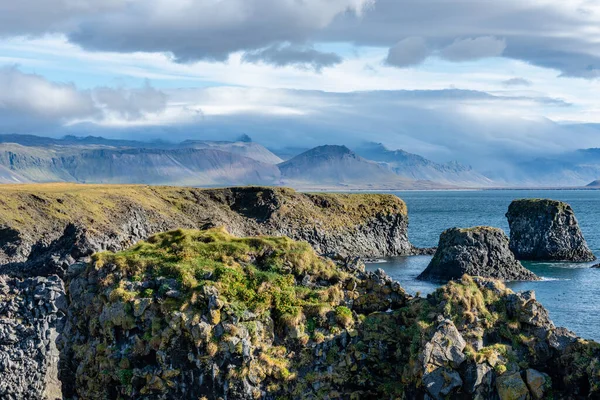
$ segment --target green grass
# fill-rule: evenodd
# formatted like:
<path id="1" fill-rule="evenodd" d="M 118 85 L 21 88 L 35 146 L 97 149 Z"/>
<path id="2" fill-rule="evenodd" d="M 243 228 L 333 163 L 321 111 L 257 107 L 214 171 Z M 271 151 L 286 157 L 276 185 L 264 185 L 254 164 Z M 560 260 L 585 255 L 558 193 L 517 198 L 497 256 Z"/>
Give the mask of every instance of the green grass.
<path id="1" fill-rule="evenodd" d="M 315 279 L 324 280 L 333 283 L 339 282 L 347 277 L 332 262 L 318 257 L 307 243 L 294 241 L 284 237 L 269 237 L 237 238 L 230 235 L 224 230 L 219 228 L 205 231 L 177 230 L 155 235 L 127 250 L 117 253 L 99 253 L 93 256 L 93 265 L 97 270 L 110 265 L 116 266 L 124 275 L 120 283 L 108 281 L 106 285 L 112 288 L 109 300 L 131 302 L 137 297 L 152 297 L 155 293 L 149 290 L 139 293 L 128 292 L 122 288 L 124 281 L 142 281 L 160 277 L 176 279 L 180 284 L 184 295 L 180 305 L 189 301 L 196 295 L 201 295 L 203 286 L 215 286 L 225 301 L 240 314 L 247 310 L 255 313 L 272 312 L 275 318 L 292 325 L 297 324 L 303 316 L 322 303 L 328 297 L 325 289 L 311 289 L 295 284 L 308 273 Z M 155 294 L 164 295 L 168 288 L 159 288 Z M 344 321 L 352 317 L 348 310 L 343 315 Z"/>
<path id="2" fill-rule="evenodd" d="M 266 187 L 256 187 L 217 189 L 203 189 L 187 187 L 58 183 L 42 184 L 20 184 L 0 185 L 0 224 L 28 233 L 37 235 L 45 233 L 53 234 L 70 222 L 83 224 L 93 231 L 119 230 L 123 219 L 133 209 L 142 211 L 152 221 L 163 221 L 171 227 L 183 227 L 200 226 L 206 223 L 207 217 L 218 217 L 218 221 L 239 218 L 238 211 L 234 210 L 230 202 L 249 205 L 247 212 L 253 212 L 260 208 L 255 204 L 266 204 L 273 207 L 272 211 L 274 219 L 284 219 L 291 224 L 304 225 L 315 225 L 327 229 L 354 226 L 378 215 L 407 214 L 405 203 L 395 196 L 384 194 L 303 194 L 288 188 Z"/>

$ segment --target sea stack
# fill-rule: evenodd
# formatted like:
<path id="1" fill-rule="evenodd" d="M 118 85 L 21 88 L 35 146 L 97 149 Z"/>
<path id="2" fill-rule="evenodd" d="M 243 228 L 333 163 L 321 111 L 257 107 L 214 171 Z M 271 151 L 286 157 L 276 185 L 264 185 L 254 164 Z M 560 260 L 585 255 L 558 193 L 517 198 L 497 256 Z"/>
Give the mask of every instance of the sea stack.
<path id="1" fill-rule="evenodd" d="M 545 199 L 521 199 L 512 202 L 506 215 L 510 228 L 510 248 L 518 260 L 560 261 L 587 262 L 597 259 L 589 248 L 584 238 L 574 213 L 570 205 L 564 202 Z"/>
<path id="2" fill-rule="evenodd" d="M 522 266 L 509 249 L 509 239 L 501 229 L 490 227 L 482 226 L 464 229 L 458 228 L 452 228 L 445 231 L 441 234 L 437 250 L 431 262 L 424 272 L 419 275 L 418 279 L 434 281 L 447 281 L 460 278 L 465 274 L 476 276 L 494 278 L 507 281 L 518 280 L 540 280 L 537 276 Z"/>

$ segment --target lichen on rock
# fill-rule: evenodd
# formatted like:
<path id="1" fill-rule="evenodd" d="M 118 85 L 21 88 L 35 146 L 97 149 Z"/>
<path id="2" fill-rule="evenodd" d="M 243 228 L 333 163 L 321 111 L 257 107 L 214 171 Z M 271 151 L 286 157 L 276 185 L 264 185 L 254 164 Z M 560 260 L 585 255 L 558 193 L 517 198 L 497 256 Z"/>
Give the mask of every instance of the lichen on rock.
<path id="1" fill-rule="evenodd" d="M 559 201 L 544 199 L 521 199 L 512 202 L 506 214 L 510 228 L 510 248 L 518 259 L 523 260 L 556 261 L 586 262 L 595 260 L 596 258 L 589 248 L 583 236 L 573 210 L 569 204 Z"/>
<path id="2" fill-rule="evenodd" d="M 515 258 L 508 246 L 508 239 L 502 230 L 497 228 L 481 226 L 466 229 L 456 228 L 448 229 L 441 234 L 437 250 L 428 267 L 419 275 L 418 279 L 437 281 L 446 281 L 459 278 L 465 274 L 473 276 L 489 277 L 507 281 L 514 280 L 538 280 L 537 276 L 525 268 Z"/>

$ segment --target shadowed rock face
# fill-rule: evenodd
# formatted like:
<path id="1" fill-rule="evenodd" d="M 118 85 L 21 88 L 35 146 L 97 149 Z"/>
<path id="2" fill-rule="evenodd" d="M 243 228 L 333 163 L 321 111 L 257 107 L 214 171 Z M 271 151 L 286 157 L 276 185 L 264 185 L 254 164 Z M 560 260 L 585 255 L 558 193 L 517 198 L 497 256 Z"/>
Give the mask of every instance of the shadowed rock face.
<path id="1" fill-rule="evenodd" d="M 422 280 L 445 281 L 459 278 L 465 274 L 473 276 L 489 277 L 507 281 L 514 280 L 539 280 L 537 276 L 525 268 L 515 258 L 508 246 L 508 239 L 502 230 L 490 227 L 477 227 L 465 229 L 453 228 L 442 233 L 437 250 L 430 264 L 418 278 Z"/>
<path id="2" fill-rule="evenodd" d="M 542 199 L 523 199 L 512 202 L 506 215 L 510 226 L 510 247 L 517 259 L 526 260 L 559 261 L 586 262 L 595 260 L 596 258 L 588 247 L 571 206 L 564 202 Z"/>

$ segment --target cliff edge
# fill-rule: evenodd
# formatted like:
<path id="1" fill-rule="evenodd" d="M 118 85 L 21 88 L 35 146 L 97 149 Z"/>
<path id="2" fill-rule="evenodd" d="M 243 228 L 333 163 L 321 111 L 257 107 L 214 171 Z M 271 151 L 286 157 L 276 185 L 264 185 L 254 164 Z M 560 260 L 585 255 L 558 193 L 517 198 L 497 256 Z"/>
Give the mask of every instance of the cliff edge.
<path id="1" fill-rule="evenodd" d="M 223 226 L 235 236 L 265 235 L 284 236 L 309 242 L 319 254 L 333 253 L 348 256 L 378 257 L 411 254 L 414 250 L 408 240 L 408 219 L 406 205 L 397 196 L 381 194 L 304 194 L 286 188 L 252 187 L 216 189 L 122 185 L 96 185 L 48 184 L 44 185 L 8 185 L 0 187 L 0 266 L 0 272 L 16 276 L 63 275 L 69 265 L 98 251 L 118 251 L 156 233 L 178 228 L 203 229 Z"/>

